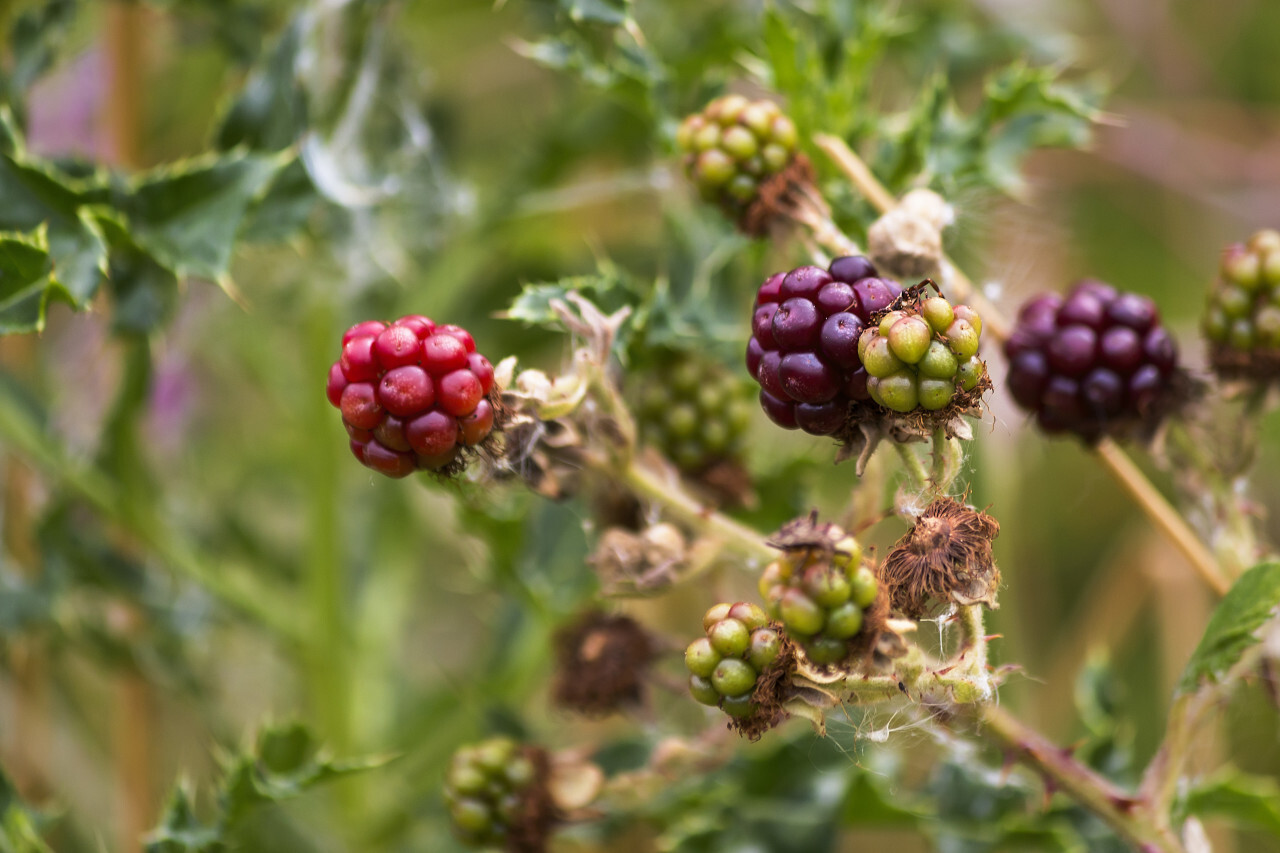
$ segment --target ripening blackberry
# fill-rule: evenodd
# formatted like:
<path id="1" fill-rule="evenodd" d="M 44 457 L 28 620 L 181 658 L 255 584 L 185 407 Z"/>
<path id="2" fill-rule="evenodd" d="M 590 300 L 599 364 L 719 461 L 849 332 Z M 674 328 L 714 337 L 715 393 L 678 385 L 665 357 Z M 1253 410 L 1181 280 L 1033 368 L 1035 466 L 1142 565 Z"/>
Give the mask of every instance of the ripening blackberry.
<path id="1" fill-rule="evenodd" d="M 868 374 L 867 390 L 873 400 L 888 409 L 901 413 L 923 410 L 933 412 L 947 410 L 955 400 L 966 401 L 965 395 L 979 387 L 986 373 L 985 365 L 977 355 L 982 327 L 981 319 L 973 309 L 964 305 L 954 307 L 941 295 L 907 302 L 884 315 L 878 323 L 863 331 L 858 344 L 858 354 Z"/>
<path id="2" fill-rule="evenodd" d="M 473 338 L 466 330 L 454 325 L 438 325 L 421 315 L 408 315 L 388 324 L 370 320 L 351 327 L 343 336 L 342 357 L 331 367 L 326 390 L 330 403 L 341 410 L 353 455 L 367 467 L 393 478 L 405 477 L 417 470 L 448 470 L 465 449 L 482 445 L 494 429 L 496 409 L 490 397 L 495 373 L 489 361 L 477 351 Z"/>
<path id="3" fill-rule="evenodd" d="M 1245 243 L 1231 244 L 1222 253 L 1219 277 L 1210 291 L 1204 321 L 1204 331 L 1210 343 L 1210 360 L 1214 370 L 1225 377 L 1273 380 L 1280 378 L 1280 230 L 1264 230 L 1256 233 Z"/>
<path id="4" fill-rule="evenodd" d="M 444 795 L 454 830 L 458 837 L 470 846 L 519 850 L 544 848 L 542 843 L 554 818 L 554 810 L 545 791 L 546 761 L 541 751 L 533 747 L 523 746 L 508 738 L 496 737 L 457 750 L 452 757 L 445 776 Z"/>
<path id="5" fill-rule="evenodd" d="M 762 185 L 788 169 L 797 158 L 798 134 L 794 123 L 770 100 L 751 101 L 742 95 L 730 94 L 712 100 L 702 112 L 687 116 L 677 130 L 676 143 L 688 175 L 704 200 L 716 203 L 733 218 L 740 219 L 760 193 Z"/>
<path id="6" fill-rule="evenodd" d="M 702 704 L 719 707 L 732 718 L 743 719 L 753 716 L 758 709 L 753 697 L 759 678 L 779 657 L 783 650 L 783 639 L 777 630 L 769 624 L 767 614 L 757 605 L 744 602 L 734 604 L 722 603 L 713 606 L 704 614 L 703 623 L 706 636 L 693 641 L 685 651 L 685 663 L 690 672 L 689 686 L 692 696 Z"/>
<path id="7" fill-rule="evenodd" d="M 867 374 L 859 357 L 859 340 L 875 314 L 888 308 L 903 291 L 896 282 L 879 278 L 872 263 L 862 255 L 834 259 L 827 271 L 815 266 L 804 266 L 771 276 L 758 289 L 746 355 L 747 370 L 761 386 L 760 404 L 772 421 L 789 430 L 798 428 L 815 435 L 832 435 L 842 430 L 856 405 L 872 405 Z"/>
<path id="8" fill-rule="evenodd" d="M 835 525 L 815 525 L 811 522 L 799 522 L 800 526 L 809 525 L 792 545 L 783 545 L 782 555 L 766 567 L 759 580 L 759 590 L 769 614 L 781 622 L 788 636 L 795 640 L 813 663 L 820 665 L 838 664 L 849 657 L 853 649 L 851 641 L 862 632 L 867 612 L 876 601 L 880 586 L 870 569 L 861 565 L 862 550 L 855 538 Z M 786 543 L 788 535 L 785 527 L 779 539 Z"/>
<path id="9" fill-rule="evenodd" d="M 660 352 L 651 366 L 633 376 L 639 381 L 636 411 L 642 440 L 658 448 L 685 474 L 697 474 L 720 462 L 739 462 L 751 416 L 748 386 L 739 377 L 716 362 L 691 352 Z"/>
<path id="10" fill-rule="evenodd" d="M 1177 399 L 1181 378 L 1178 371 L 1176 342 L 1162 326 L 1154 301 L 1142 295 L 1118 291 L 1098 280 L 1083 280 L 1064 297 L 1052 293 L 1034 297 L 1021 307 L 1015 327 L 1004 347 L 1010 366 L 1007 384 L 1017 404 L 1035 414 L 1040 427 L 1049 433 L 1073 433 L 1089 441 L 1153 426 Z"/>

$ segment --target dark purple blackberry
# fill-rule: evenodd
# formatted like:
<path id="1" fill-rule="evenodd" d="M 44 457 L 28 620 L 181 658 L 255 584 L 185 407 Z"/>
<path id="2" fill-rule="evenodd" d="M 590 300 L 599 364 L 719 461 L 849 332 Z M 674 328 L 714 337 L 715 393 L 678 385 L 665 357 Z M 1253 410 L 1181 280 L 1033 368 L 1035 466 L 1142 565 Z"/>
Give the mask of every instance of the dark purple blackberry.
<path id="1" fill-rule="evenodd" d="M 746 357 L 747 369 L 761 386 L 760 402 L 767 415 L 778 425 L 819 435 L 835 434 L 846 423 L 852 405 L 875 406 L 867 390 L 867 375 L 858 356 L 858 340 L 875 313 L 886 308 L 903 291 L 896 282 L 878 278 L 874 266 L 863 256 L 838 257 L 827 270 L 808 265 L 769 277 L 758 289 Z"/>
<path id="2" fill-rule="evenodd" d="M 1005 347 L 1010 366 L 1007 386 L 1018 405 L 1035 414 L 1040 427 L 1049 433 L 1074 433 L 1088 441 L 1130 433 L 1139 427 L 1148 429 L 1163 416 L 1178 395 L 1179 379 L 1176 343 L 1159 322 L 1158 310 L 1150 299 L 1138 294 L 1119 292 L 1102 282 L 1084 279 L 1064 297 L 1048 294 L 1035 297 L 1024 304 Z"/>

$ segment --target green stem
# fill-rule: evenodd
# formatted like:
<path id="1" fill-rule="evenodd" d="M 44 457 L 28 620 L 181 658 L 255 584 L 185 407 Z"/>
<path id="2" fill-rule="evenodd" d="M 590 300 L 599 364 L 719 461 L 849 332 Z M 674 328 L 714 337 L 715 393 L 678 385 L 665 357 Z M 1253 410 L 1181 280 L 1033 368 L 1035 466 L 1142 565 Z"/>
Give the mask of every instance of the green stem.
<path id="1" fill-rule="evenodd" d="M 957 619 L 961 629 L 961 640 L 956 654 L 963 658 L 964 668 L 970 674 L 986 678 L 987 660 L 987 644 L 983 620 L 983 605 L 977 604 L 959 607 Z"/>
<path id="2" fill-rule="evenodd" d="M 777 552 L 767 544 L 759 532 L 705 505 L 686 491 L 682 483 L 676 477 L 665 477 L 632 458 L 619 474 L 623 483 L 638 497 L 661 507 L 667 516 L 690 530 L 720 541 L 725 548 L 760 564 L 767 563 L 776 557 Z"/>
<path id="3" fill-rule="evenodd" d="M 897 442 L 891 442 L 903 464 L 904 470 L 914 489 L 922 494 L 930 489 L 929 473 L 925 468 L 921 459 L 908 444 Z"/>
<path id="4" fill-rule="evenodd" d="M 312 707 L 323 736 L 339 754 L 349 754 L 355 749 L 350 702 L 352 638 L 350 603 L 343 563 L 340 517 L 339 475 L 337 461 L 322 431 L 311 431 L 313 444 L 308 455 L 308 531 L 305 569 L 309 630 L 309 641 L 304 650 L 308 687 Z M 313 363 L 324 364 L 331 345 L 334 321 L 332 308 L 321 299 L 311 308 L 307 336 Z M 312 394 L 310 420 L 319 424 L 327 415 L 326 400 Z"/>

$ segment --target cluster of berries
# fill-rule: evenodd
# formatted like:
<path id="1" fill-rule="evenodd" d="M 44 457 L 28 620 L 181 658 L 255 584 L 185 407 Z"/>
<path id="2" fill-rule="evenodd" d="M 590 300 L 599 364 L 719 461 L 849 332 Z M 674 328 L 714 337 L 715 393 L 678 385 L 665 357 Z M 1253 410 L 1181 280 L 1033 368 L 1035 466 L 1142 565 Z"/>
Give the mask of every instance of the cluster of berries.
<path id="1" fill-rule="evenodd" d="M 512 828 L 524 820 L 529 797 L 538 783 L 538 768 L 529 750 L 504 737 L 497 737 L 458 749 L 452 757 L 445 776 L 444 795 L 454 829 L 459 838 L 470 845 L 502 847 Z"/>
<path id="2" fill-rule="evenodd" d="M 972 308 L 964 305 L 954 307 L 943 297 L 935 296 L 905 305 L 884 315 L 878 324 L 864 331 L 859 340 L 858 355 L 868 374 L 867 390 L 873 400 L 886 408 L 903 414 L 919 408 L 933 412 L 947 408 L 958 395 L 976 388 L 984 376 L 985 366 L 977 355 L 982 326 L 979 316 Z"/>
<path id="3" fill-rule="evenodd" d="M 686 117 L 678 129 L 676 137 L 677 147 L 683 155 L 686 171 L 704 199 L 718 203 L 732 215 L 738 215 L 757 197 L 762 183 L 785 170 L 796 156 L 798 133 L 792 121 L 770 100 L 751 101 L 740 95 L 733 94 L 714 99 L 702 112 Z"/>
<path id="4" fill-rule="evenodd" d="M 754 715 L 757 707 L 752 698 L 760 675 L 778 658 L 782 650 L 782 639 L 777 630 L 769 626 L 767 614 L 757 605 L 744 602 L 734 604 L 720 603 L 710 608 L 702 618 L 706 637 L 695 639 L 685 650 L 685 663 L 690 672 L 689 685 L 691 694 L 700 703 L 721 708 L 731 717 L 742 719 Z"/>
<path id="5" fill-rule="evenodd" d="M 1008 384 L 1016 403 L 1035 414 L 1040 427 L 1050 433 L 1072 432 L 1091 442 L 1107 435 L 1121 435 L 1146 419 L 1149 423 L 1167 407 L 1176 391 L 1177 367 L 1177 344 L 1161 324 L 1155 304 L 1143 295 L 1121 292 L 1097 280 L 1083 280 L 1064 297 L 1050 293 L 1033 298 L 1020 309 L 1014 331 L 1004 345 L 1010 366 Z"/>
<path id="6" fill-rule="evenodd" d="M 1215 370 L 1225 375 L 1273 378 L 1280 375 L 1280 231 L 1264 230 L 1256 233 L 1245 243 L 1231 244 L 1222 254 L 1219 278 L 1210 292 L 1205 317 L 1205 333 L 1210 342 L 1210 356 Z"/>
<path id="7" fill-rule="evenodd" d="M 799 428 L 814 435 L 831 435 L 846 424 L 852 405 L 869 402 L 868 375 L 859 357 L 859 342 L 864 330 L 873 324 L 873 315 L 890 307 L 903 290 L 895 282 L 879 278 L 873 265 L 866 257 L 852 256 L 835 259 L 826 271 L 816 266 L 804 266 L 769 277 L 758 289 L 746 355 L 747 370 L 761 386 L 760 405 L 776 424 L 789 429 Z"/>
<path id="8" fill-rule="evenodd" d="M 341 358 L 331 367 L 326 390 L 330 403 L 340 409 L 354 456 L 365 466 L 396 479 L 420 470 L 439 470 L 456 461 L 463 447 L 479 446 L 494 429 L 495 411 L 489 397 L 495 373 L 489 361 L 476 351 L 474 340 L 466 330 L 454 325 L 438 325 L 422 315 L 407 315 L 389 324 L 376 321 L 365 321 L 349 328 L 343 336 Z"/>
<path id="9" fill-rule="evenodd" d="M 796 640 L 811 661 L 819 665 L 835 664 L 847 659 L 850 650 L 849 641 L 862 631 L 865 611 L 875 602 L 878 592 L 878 582 L 871 570 L 861 565 L 862 550 L 855 538 L 833 525 L 827 525 L 823 533 L 827 540 L 834 543 L 830 549 L 819 547 L 786 548 L 781 556 L 766 567 L 759 580 L 759 589 L 769 613 L 781 622 L 788 636 Z"/>
<path id="10" fill-rule="evenodd" d="M 637 413 L 642 440 L 658 448 L 685 473 L 696 474 L 722 460 L 735 460 L 741 455 L 743 442 L 751 417 L 750 400 L 744 396 L 744 383 L 718 363 L 691 353 L 661 353 L 652 368 L 640 374 L 644 385 L 638 395 Z"/>

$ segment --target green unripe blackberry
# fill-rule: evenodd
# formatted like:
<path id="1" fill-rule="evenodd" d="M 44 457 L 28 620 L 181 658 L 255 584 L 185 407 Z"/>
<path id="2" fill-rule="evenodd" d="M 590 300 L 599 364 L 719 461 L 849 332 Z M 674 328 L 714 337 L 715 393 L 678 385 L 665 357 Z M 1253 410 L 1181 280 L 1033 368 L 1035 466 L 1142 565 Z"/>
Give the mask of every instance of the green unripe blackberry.
<path id="1" fill-rule="evenodd" d="M 878 585 L 872 572 L 861 565 L 862 552 L 855 539 L 835 525 L 819 525 L 807 520 L 791 524 L 776 537 L 783 554 L 766 567 L 758 583 L 770 615 L 779 620 L 813 663 L 823 665 L 839 663 L 849 656 L 851 640 L 859 634 L 865 621 L 864 615 L 877 598 Z M 797 534 L 795 525 L 809 525 Z"/>
<path id="2" fill-rule="evenodd" d="M 1280 231 L 1264 230 L 1256 233 L 1246 242 L 1229 245 L 1222 254 L 1218 278 L 1209 293 L 1203 324 L 1204 332 L 1210 343 L 1210 358 L 1214 369 L 1224 376 L 1268 380 L 1280 379 Z"/>
<path id="3" fill-rule="evenodd" d="M 721 462 L 740 464 L 753 406 L 749 385 L 722 365 L 693 353 L 663 350 L 655 353 L 651 363 L 632 374 L 639 386 L 634 401 L 642 441 L 655 446 L 684 473 L 695 477 Z"/>
<path id="4" fill-rule="evenodd" d="M 734 718 L 748 718 L 754 710 L 752 695 L 760 676 L 782 653 L 782 640 L 777 631 L 768 625 L 768 616 L 759 606 L 746 602 L 716 604 L 707 611 L 702 621 L 706 636 L 695 640 L 686 648 L 685 661 L 690 672 L 689 689 L 694 699 L 705 705 L 719 706 Z"/>
<path id="5" fill-rule="evenodd" d="M 497 737 L 461 748 L 454 753 L 445 775 L 444 795 L 455 833 L 467 844 L 478 847 L 503 845 L 517 824 L 525 820 L 526 814 L 549 813 L 546 809 L 529 808 L 531 799 L 540 796 L 541 752 L 503 737 Z"/>
<path id="6" fill-rule="evenodd" d="M 868 326 L 859 339 L 860 358 L 868 374 L 867 390 L 873 400 L 888 409 L 899 413 L 946 410 L 956 399 L 980 386 L 986 367 L 977 355 L 982 327 L 980 316 L 969 306 L 952 306 L 941 295 L 924 299 L 906 300 L 903 306 L 884 315 L 878 324 Z"/>
<path id="7" fill-rule="evenodd" d="M 799 139 L 795 126 L 776 104 L 768 100 L 750 101 L 741 95 L 731 94 L 712 100 L 703 111 L 686 117 L 676 132 L 676 145 L 682 156 L 686 172 L 704 199 L 718 204 L 731 216 L 738 218 L 757 197 L 761 186 L 771 178 L 783 172 L 795 160 Z"/>

